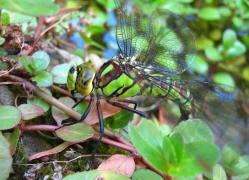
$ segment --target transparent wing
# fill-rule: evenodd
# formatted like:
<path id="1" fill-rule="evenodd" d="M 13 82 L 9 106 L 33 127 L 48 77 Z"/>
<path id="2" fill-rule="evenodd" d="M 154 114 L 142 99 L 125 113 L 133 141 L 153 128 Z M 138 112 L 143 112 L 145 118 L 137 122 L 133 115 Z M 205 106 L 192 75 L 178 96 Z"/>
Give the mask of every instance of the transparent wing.
<path id="1" fill-rule="evenodd" d="M 239 91 L 225 85 L 217 85 L 213 83 L 209 82 L 191 81 L 177 80 L 175 86 L 172 86 L 172 88 L 180 88 L 188 89 L 193 97 L 193 103 L 195 111 L 193 115 L 194 118 L 199 118 L 207 123 L 213 131 L 215 135 L 217 144 L 221 146 L 228 142 L 232 142 L 236 144 L 240 147 L 241 151 L 245 153 L 249 153 L 249 116 L 243 110 L 242 106 L 248 102 L 243 101 L 247 98 Z M 169 95 L 167 98 L 173 101 L 175 100 L 175 96 Z"/>
<path id="2" fill-rule="evenodd" d="M 194 59 L 197 48 L 194 35 L 181 17 L 166 10 L 157 11 L 149 15 L 133 12 L 135 13 L 129 13 L 124 7 L 120 6 L 117 10 L 118 22 L 116 29 L 116 38 L 119 49 L 122 54 L 130 58 L 131 64 L 135 66 L 139 65 L 141 67 L 148 69 L 152 73 L 159 73 L 168 75 L 172 75 L 181 73 L 187 69 Z"/>

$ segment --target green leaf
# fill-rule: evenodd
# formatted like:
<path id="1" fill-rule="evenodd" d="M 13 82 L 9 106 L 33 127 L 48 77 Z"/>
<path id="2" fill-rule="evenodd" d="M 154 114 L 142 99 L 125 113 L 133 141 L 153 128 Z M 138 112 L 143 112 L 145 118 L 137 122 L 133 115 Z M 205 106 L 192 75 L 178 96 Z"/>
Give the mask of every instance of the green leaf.
<path id="1" fill-rule="evenodd" d="M 33 1 L 29 0 L 7 0 L 9 1 L 4 0 L 0 0 L 0 8 L 18 12 L 29 15 L 34 16 L 41 16 L 41 15 L 45 16 L 49 16 L 55 14 L 59 12 L 59 6 L 54 4 L 53 4 L 51 0 L 37 0 Z"/>
<path id="2" fill-rule="evenodd" d="M 231 29 L 227 29 L 223 34 L 223 45 L 225 48 L 226 49 L 232 46 L 233 46 L 233 45 L 237 39 L 237 37 L 235 31 L 234 31 Z"/>
<path id="3" fill-rule="evenodd" d="M 184 141 L 185 144 L 193 142 L 202 141 L 204 141 L 212 143 L 213 141 L 213 137 L 211 129 L 203 122 L 200 120 L 193 119 L 193 120 L 184 121 L 179 124 L 173 131 L 173 133 L 179 133 L 183 137 Z"/>
<path id="4" fill-rule="evenodd" d="M 175 156 L 171 156 L 174 157 L 174 161 L 171 163 L 175 164 L 179 164 L 182 158 L 184 146 L 184 144 L 182 136 L 178 133 L 175 133 L 170 136 L 170 140 L 174 148 L 174 152 Z"/>
<path id="5" fill-rule="evenodd" d="M 35 72 L 38 72 L 47 68 L 50 61 L 50 59 L 47 53 L 43 51 L 39 51 L 35 52 L 32 56 L 33 58 L 33 62 L 32 60 L 31 65 Z"/>
<path id="6" fill-rule="evenodd" d="M 31 16 L 29 16 L 19 13 L 11 11 L 8 11 L 4 9 L 4 11 L 5 11 L 9 14 L 10 20 L 10 24 L 14 24 L 18 23 L 22 24 L 22 26 L 33 20 L 37 21 L 35 19 L 35 17 Z"/>
<path id="7" fill-rule="evenodd" d="M 248 82 L 249 80 L 249 66 L 245 66 L 247 67 L 243 68 L 242 75 L 243 73 L 243 78 L 247 80 Z"/>
<path id="8" fill-rule="evenodd" d="M 207 47 L 215 45 L 213 44 L 215 43 L 211 40 L 204 36 L 199 36 L 201 37 L 197 37 L 197 42 L 199 51 L 200 50 L 205 50 Z"/>
<path id="9" fill-rule="evenodd" d="M 157 169 L 165 173 L 166 171 L 166 165 L 164 161 L 161 157 L 162 157 L 162 146 L 163 138 L 160 131 L 151 121 L 145 119 L 141 119 L 143 120 L 136 126 L 129 125 L 128 131 L 129 133 L 130 138 L 133 144 L 139 153 L 152 165 Z"/>
<path id="10" fill-rule="evenodd" d="M 84 102 L 80 103 L 77 107 L 77 111 L 81 114 L 84 114 L 85 110 L 86 110 L 89 103 L 87 102 L 82 101 Z"/>
<path id="11" fill-rule="evenodd" d="M 72 125 L 63 127 L 57 130 L 56 131 L 57 136 L 66 141 L 71 142 L 81 142 L 86 140 L 92 137 L 93 135 L 93 130 L 91 126 L 84 123 L 79 123 Z"/>
<path id="12" fill-rule="evenodd" d="M 222 166 L 218 164 L 216 164 L 213 169 L 213 178 L 211 179 L 216 180 L 227 180 L 226 174 Z"/>
<path id="13" fill-rule="evenodd" d="M 210 167 L 214 166 L 214 164 L 218 162 L 219 158 L 219 148 L 214 144 L 208 142 L 202 141 L 198 141 L 200 142 L 195 142 L 187 144 L 186 147 L 188 154 L 195 158 L 199 165 L 203 166 L 203 168 L 206 168 L 206 166 L 210 166 Z"/>
<path id="14" fill-rule="evenodd" d="M 185 146 L 182 159 L 180 163 L 176 166 L 171 166 L 168 172 L 169 175 L 185 177 L 185 178 L 188 177 L 195 176 L 202 173 L 207 169 L 211 168 L 219 159 L 219 150 L 217 146 L 213 144 L 203 141 L 198 141 L 200 142 L 195 142 L 187 144 L 185 144 Z"/>
<path id="15" fill-rule="evenodd" d="M 219 61 L 223 60 L 223 58 L 219 51 L 214 47 L 209 47 L 205 49 L 205 54 L 210 60 L 215 61 Z"/>
<path id="16" fill-rule="evenodd" d="M 108 19 L 108 17 L 106 13 L 102 11 L 97 7 L 92 6 L 93 13 L 95 14 L 95 17 L 89 16 L 88 18 L 93 24 L 94 25 L 103 26 L 104 24 Z"/>
<path id="17" fill-rule="evenodd" d="M 230 143 L 226 144 L 225 144 L 224 148 L 223 146 L 222 155 L 222 159 L 224 166 L 230 168 L 228 167 L 232 167 L 237 163 L 238 163 L 240 156 L 240 151 L 237 145 Z"/>
<path id="18" fill-rule="evenodd" d="M 40 116 L 44 114 L 45 113 L 43 109 L 40 107 L 35 105 L 29 104 L 22 104 L 17 108 L 20 110 L 21 114 L 22 120 L 29 120 Z"/>
<path id="19" fill-rule="evenodd" d="M 241 156 L 237 164 L 233 166 L 233 168 L 231 170 L 232 175 L 234 176 L 247 175 L 248 177 L 249 173 L 249 156 L 247 155 L 245 156 Z"/>
<path id="20" fill-rule="evenodd" d="M 50 104 L 49 104 L 44 100 L 38 96 L 34 95 L 34 99 L 29 99 L 28 98 L 27 103 L 36 105 L 41 107 L 44 111 L 45 112 L 47 112 L 50 106 Z M 44 90 L 47 94 L 52 95 L 50 91 L 48 89 L 44 88 L 41 89 Z"/>
<path id="21" fill-rule="evenodd" d="M 24 55 L 23 55 L 21 59 L 24 67 L 29 73 L 33 74 L 34 72 L 34 71 L 31 65 L 32 59 L 33 61 L 32 57 Z"/>
<path id="22" fill-rule="evenodd" d="M 90 25 L 86 27 L 86 31 L 89 32 L 91 32 L 91 34 L 99 34 L 105 32 L 105 28 L 102 26 L 92 25 Z"/>
<path id="23" fill-rule="evenodd" d="M 12 133 L 8 133 L 8 137 L 7 135 L 6 137 L 7 133 L 4 133 L 4 135 L 7 139 L 10 144 L 10 147 L 11 155 L 14 155 L 16 151 L 17 143 L 18 145 L 19 137 L 21 136 L 21 132 L 19 128 L 15 128 L 13 132 Z"/>
<path id="24" fill-rule="evenodd" d="M 7 26 L 10 22 L 10 18 L 8 13 L 4 12 L 2 12 L 1 17 L 1 22 L 2 26 Z"/>
<path id="25" fill-rule="evenodd" d="M 39 71 L 41 72 L 38 72 L 36 76 L 31 78 L 32 80 L 36 82 L 39 87 L 47 87 L 52 85 L 53 83 L 52 75 L 48 72 L 43 71 Z"/>
<path id="26" fill-rule="evenodd" d="M 174 164 L 175 162 L 175 158 L 174 160 L 175 154 L 174 148 L 168 136 L 165 136 L 163 139 L 163 156 L 166 169 L 167 171 L 169 168 L 171 160 Z"/>
<path id="27" fill-rule="evenodd" d="M 1 37 L 0 38 L 0 45 L 1 45 L 5 42 L 5 38 Z"/>
<path id="28" fill-rule="evenodd" d="M 52 70 L 53 79 L 54 83 L 62 84 L 66 84 L 67 82 L 67 77 L 69 70 L 71 66 L 70 64 L 61 64 L 54 66 Z"/>
<path id="29" fill-rule="evenodd" d="M 129 122 L 130 121 L 133 119 L 133 113 L 124 109 L 121 109 L 121 111 L 113 116 L 109 117 L 104 120 L 106 122 L 105 125 L 107 125 L 112 129 L 124 128 Z"/>
<path id="30" fill-rule="evenodd" d="M 211 39 L 216 41 L 221 39 L 222 35 L 221 31 L 218 29 L 213 29 L 215 30 L 211 30 L 209 34 L 210 38 L 213 38 Z"/>
<path id="31" fill-rule="evenodd" d="M 205 8 L 201 8 L 198 14 L 199 18 L 206 20 L 219 20 L 220 18 L 220 14 L 218 9 L 213 7 L 203 7 Z"/>
<path id="32" fill-rule="evenodd" d="M 103 5 L 103 7 L 104 5 L 107 10 L 111 10 L 115 9 L 115 2 L 114 4 L 113 0 L 96 0 Z"/>
<path id="33" fill-rule="evenodd" d="M 237 40 L 233 45 L 233 46 L 230 47 L 226 52 L 226 57 L 231 58 L 233 58 L 241 55 L 245 53 L 246 52 L 246 48 L 244 44 L 241 42 Z"/>
<path id="34" fill-rule="evenodd" d="M 7 56 L 7 52 L 4 48 L 0 48 L 0 57 Z M 3 63 L 1 60 L 0 63 Z M 0 67 L 1 68 L 1 65 Z M 2 70 L 3 69 L 1 69 L 1 70 Z"/>
<path id="35" fill-rule="evenodd" d="M 244 22 L 242 18 L 236 16 L 235 15 L 232 19 L 233 24 L 239 29 L 242 29 L 244 26 Z"/>
<path id="36" fill-rule="evenodd" d="M 132 177 L 132 180 L 163 180 L 163 178 L 154 172 L 150 170 L 146 169 L 141 169 L 136 171 L 135 171 Z"/>
<path id="37" fill-rule="evenodd" d="M 86 171 L 75 173 L 67 176 L 62 180 L 94 180 L 98 179 L 115 180 L 115 179 L 122 180 L 130 180 L 129 178 L 123 175 L 115 173 L 115 172 L 107 170 L 94 170 L 90 171 Z"/>
<path id="38" fill-rule="evenodd" d="M 0 179 L 3 180 L 8 179 L 9 175 L 9 174 L 11 170 L 12 159 L 10 151 L 10 146 L 8 142 L 4 137 L 0 131 L 0 160 L 1 158 L 0 165 L 0 173 L 1 171 Z"/>
<path id="39" fill-rule="evenodd" d="M 232 16 L 231 15 L 231 10 L 227 7 L 220 7 L 219 10 L 220 15 L 224 17 Z"/>
<path id="40" fill-rule="evenodd" d="M 223 89 L 228 91 L 229 89 L 229 92 L 233 92 L 235 87 L 235 82 L 233 78 L 230 74 L 223 72 L 219 72 L 221 73 L 215 73 L 213 77 L 213 81 L 218 84 L 224 85 L 228 85 L 226 86 L 230 87 L 230 89 L 226 88 L 228 89 Z"/>
<path id="41" fill-rule="evenodd" d="M 0 106 L 0 130 L 4 130 L 12 128 L 16 125 L 18 124 L 21 119 L 21 115 L 20 111 L 16 108 L 12 106 L 7 106 L 7 105 L 5 106 Z"/>
<path id="42" fill-rule="evenodd" d="M 204 75 L 208 72 L 209 66 L 209 65 L 201 56 L 197 55 L 194 61 L 190 66 L 194 71 L 200 74 Z"/>

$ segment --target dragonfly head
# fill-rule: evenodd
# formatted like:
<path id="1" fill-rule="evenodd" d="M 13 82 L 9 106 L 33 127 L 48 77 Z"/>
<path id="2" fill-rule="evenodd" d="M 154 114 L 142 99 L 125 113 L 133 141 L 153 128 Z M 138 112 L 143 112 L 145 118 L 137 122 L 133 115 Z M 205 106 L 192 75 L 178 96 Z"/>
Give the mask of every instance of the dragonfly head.
<path id="1" fill-rule="evenodd" d="M 73 94 L 78 92 L 79 93 L 84 96 L 86 96 L 90 94 L 93 89 L 93 82 L 95 75 L 96 72 L 92 63 L 88 62 L 84 63 L 83 63 L 75 67 L 71 67 L 68 73 L 67 82 L 67 86 L 69 91 Z"/>

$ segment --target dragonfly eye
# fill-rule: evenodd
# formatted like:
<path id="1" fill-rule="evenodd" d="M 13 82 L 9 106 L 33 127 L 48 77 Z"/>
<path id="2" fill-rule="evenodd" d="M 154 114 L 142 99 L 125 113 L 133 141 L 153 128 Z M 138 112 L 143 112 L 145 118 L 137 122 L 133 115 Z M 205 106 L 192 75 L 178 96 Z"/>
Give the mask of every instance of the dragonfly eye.
<path id="1" fill-rule="evenodd" d="M 75 70 L 74 66 L 73 68 L 72 66 L 69 71 L 71 74 L 74 74 Z"/>

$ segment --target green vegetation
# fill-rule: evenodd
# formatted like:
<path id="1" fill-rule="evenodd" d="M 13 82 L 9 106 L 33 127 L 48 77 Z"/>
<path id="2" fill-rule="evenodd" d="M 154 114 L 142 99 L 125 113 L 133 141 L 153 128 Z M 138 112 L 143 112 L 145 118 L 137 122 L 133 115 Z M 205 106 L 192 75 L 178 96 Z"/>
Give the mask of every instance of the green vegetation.
<path id="1" fill-rule="evenodd" d="M 200 119 L 192 119 L 177 123 L 172 123 L 175 117 L 179 119 L 180 113 L 178 107 L 169 102 L 169 106 L 163 107 L 149 98 L 145 100 L 152 106 L 143 108 L 151 113 L 150 118 L 142 119 L 130 112 L 110 105 L 103 100 L 101 102 L 105 128 L 104 138 L 100 148 L 94 160 L 94 169 L 87 171 L 89 167 L 89 158 L 99 136 L 98 119 L 96 107 L 92 108 L 84 123 L 79 123 L 56 130 L 60 126 L 71 121 L 79 120 L 86 109 L 89 102 L 88 98 L 77 107 L 72 108 L 79 93 L 74 97 L 66 90 L 67 76 L 70 68 L 90 60 L 97 68 L 106 61 L 102 57 L 109 56 L 107 49 L 117 50 L 116 42 L 111 40 L 115 37 L 115 20 L 109 21 L 116 10 L 113 0 L 80 1 L 70 0 L 53 1 L 49 0 L 23 1 L 15 0 L 0 0 L 0 160 L 0 179 L 21 179 L 32 177 L 67 179 L 96 179 L 96 177 L 110 179 L 159 179 L 193 180 L 202 178 L 220 180 L 225 180 L 231 178 L 245 180 L 249 178 L 249 155 L 243 155 L 245 147 L 241 148 L 235 144 L 228 142 L 221 149 L 214 141 L 216 134 Z M 249 2 L 245 0 L 203 0 L 133 0 L 135 11 L 141 11 L 148 14 L 157 9 L 167 9 L 183 17 L 196 38 L 198 51 L 195 60 L 190 66 L 195 77 L 205 78 L 218 84 L 224 84 L 230 86 L 226 90 L 233 93 L 235 89 L 239 89 L 244 101 L 249 97 Z M 224 131 L 237 137 L 244 133 L 237 129 L 225 129 L 227 122 L 217 121 L 214 113 L 214 121 L 224 125 Z M 249 112 L 248 100 L 244 102 L 235 100 L 239 107 L 244 106 L 238 110 L 244 113 Z M 38 140 L 31 136 L 31 141 L 26 139 L 28 131 L 37 132 Z M 147 40 L 141 37 L 140 41 L 144 42 L 148 46 Z M 185 71 L 181 77 L 190 75 Z M 240 144 L 249 145 L 248 140 Z M 174 67 L 174 60 L 168 59 Z M 109 36 L 104 35 L 107 31 Z M 166 107 L 167 113 L 164 113 Z"/>

